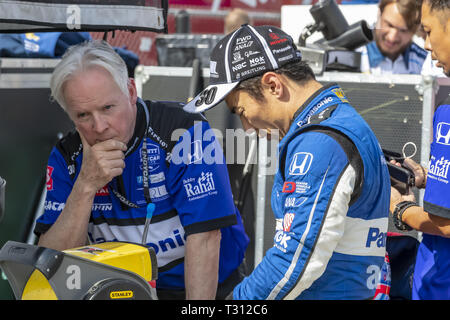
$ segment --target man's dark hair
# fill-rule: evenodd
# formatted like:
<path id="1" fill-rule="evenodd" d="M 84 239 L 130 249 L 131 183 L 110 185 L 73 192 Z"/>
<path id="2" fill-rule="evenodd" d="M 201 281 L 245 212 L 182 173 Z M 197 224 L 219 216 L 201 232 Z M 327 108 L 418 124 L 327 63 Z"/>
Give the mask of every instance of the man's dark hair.
<path id="1" fill-rule="evenodd" d="M 440 11 L 446 10 L 450 10 L 450 0 L 423 0 L 425 1 L 429 4 L 430 8 L 431 11 L 435 10 Z"/>
<path id="2" fill-rule="evenodd" d="M 409 30 L 414 33 L 420 25 L 421 15 L 421 8 L 422 0 L 380 0 L 379 5 L 380 12 L 383 13 L 386 6 L 392 3 L 396 3 L 399 12 L 405 21 L 408 29 Z"/>
<path id="3" fill-rule="evenodd" d="M 306 62 L 302 61 L 295 61 L 286 64 L 275 70 L 272 72 L 286 76 L 292 80 L 300 84 L 306 83 L 311 80 L 315 80 L 315 75 L 311 68 Z M 263 74 L 243 81 L 233 90 L 243 90 L 250 94 L 254 98 L 259 101 L 263 101 L 264 97 L 262 91 L 261 81 Z"/>
<path id="4" fill-rule="evenodd" d="M 423 0 L 429 5 L 430 9 L 430 13 L 434 11 L 441 13 L 439 14 L 438 15 L 439 19 L 445 30 L 447 23 L 450 18 L 450 0 Z"/>

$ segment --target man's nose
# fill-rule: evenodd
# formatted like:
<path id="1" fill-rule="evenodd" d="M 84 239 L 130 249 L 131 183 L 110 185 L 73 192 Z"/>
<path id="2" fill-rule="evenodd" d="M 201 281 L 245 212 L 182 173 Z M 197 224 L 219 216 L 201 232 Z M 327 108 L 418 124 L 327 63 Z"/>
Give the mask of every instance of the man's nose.
<path id="1" fill-rule="evenodd" d="M 430 40 L 428 35 L 427 34 L 425 41 L 424 48 L 429 51 L 431 52 L 432 50 L 432 48 Z"/>
<path id="2" fill-rule="evenodd" d="M 388 32 L 386 35 L 386 39 L 391 42 L 396 42 L 399 37 L 399 30 L 398 30 L 395 28 L 390 28 L 389 27 Z"/>
<path id="3" fill-rule="evenodd" d="M 101 133 L 105 131 L 108 127 L 108 123 L 106 119 L 101 115 L 95 115 L 94 113 L 93 118 L 93 125 L 92 123 L 93 128 L 92 129 L 97 133 Z"/>

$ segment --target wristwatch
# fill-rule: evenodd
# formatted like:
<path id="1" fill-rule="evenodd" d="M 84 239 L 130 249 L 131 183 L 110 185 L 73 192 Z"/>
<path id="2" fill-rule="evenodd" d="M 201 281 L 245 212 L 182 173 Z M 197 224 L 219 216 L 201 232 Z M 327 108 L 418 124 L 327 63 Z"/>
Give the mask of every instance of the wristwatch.
<path id="1" fill-rule="evenodd" d="M 403 231 L 409 231 L 413 229 L 408 225 L 402 221 L 402 216 L 405 210 L 410 207 L 413 206 L 418 206 L 416 202 L 410 201 L 402 201 L 396 205 L 394 210 L 393 213 L 393 219 L 394 225 L 398 230 Z"/>

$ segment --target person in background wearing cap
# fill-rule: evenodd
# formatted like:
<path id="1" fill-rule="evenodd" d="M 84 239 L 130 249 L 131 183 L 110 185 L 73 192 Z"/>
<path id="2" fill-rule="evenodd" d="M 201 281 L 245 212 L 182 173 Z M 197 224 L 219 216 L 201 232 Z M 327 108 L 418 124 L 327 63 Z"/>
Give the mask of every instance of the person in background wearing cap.
<path id="1" fill-rule="evenodd" d="M 448 94 L 446 99 L 440 103 L 435 111 L 433 121 L 433 139 L 430 150 L 430 157 L 428 171 L 426 175 L 421 174 L 421 169 L 416 170 L 420 178 L 416 180 L 416 186 L 425 187 L 425 191 L 422 208 L 415 201 L 414 195 L 401 195 L 396 189 L 392 188 L 391 197 L 391 207 L 394 223 L 399 230 L 409 230 L 413 229 L 423 232 L 423 238 L 419 246 L 414 271 L 412 294 L 412 300 L 450 300 L 450 205 L 449 196 L 450 190 L 449 175 L 450 159 L 450 96 Z M 450 37 L 448 33 L 450 29 L 450 0 L 424 0 L 422 6 L 422 24 L 426 35 L 425 48 L 431 52 L 431 57 L 436 61 L 436 66 L 443 69 L 443 73 L 448 77 L 450 76 Z M 411 163 L 412 168 L 421 168 L 417 163 Z"/>
<path id="2" fill-rule="evenodd" d="M 415 0 L 381 0 L 378 5 L 379 9 L 378 18 L 374 32 L 374 40 L 359 50 L 362 52 L 361 63 L 361 72 L 375 74 L 420 74 L 427 55 L 426 51 L 414 42 L 413 38 L 420 25 L 420 2 Z"/>
<path id="3" fill-rule="evenodd" d="M 203 150 L 213 147 L 219 160 L 224 158 L 218 141 L 205 133 L 212 132 L 204 116 L 185 113 L 180 102 L 145 101 L 137 97 L 135 82 L 129 77 L 124 60 L 104 41 L 90 41 L 69 48 L 52 74 L 51 85 L 52 95 L 75 124 L 76 130 L 70 132 L 57 143 L 49 158 L 47 169 L 47 190 L 43 214 L 37 219 L 34 231 L 39 237 L 38 245 L 61 250 L 108 241 L 121 241 L 145 244 L 155 250 L 158 265 L 157 292 L 159 299 L 225 299 L 243 276 L 240 269 L 248 242 L 239 212 L 233 201 L 226 163 L 207 159 Z M 148 233 L 144 234 L 145 226 L 149 224 Z"/>
<path id="4" fill-rule="evenodd" d="M 378 277 L 384 262 L 389 209 L 390 185 L 389 175 L 380 146 L 371 129 L 352 107 L 340 87 L 334 83 L 323 86 L 317 81 L 310 67 L 304 62 L 291 37 L 277 27 L 245 25 L 223 38 L 213 49 L 210 59 L 210 85 L 183 108 L 190 112 L 202 112 L 216 105 L 224 98 L 230 110 L 241 118 L 245 130 L 255 129 L 260 135 L 279 136 L 279 169 L 275 176 L 271 199 L 272 208 L 277 222 L 273 247 L 268 250 L 260 264 L 234 290 L 233 299 L 373 299 L 378 281 Z"/>

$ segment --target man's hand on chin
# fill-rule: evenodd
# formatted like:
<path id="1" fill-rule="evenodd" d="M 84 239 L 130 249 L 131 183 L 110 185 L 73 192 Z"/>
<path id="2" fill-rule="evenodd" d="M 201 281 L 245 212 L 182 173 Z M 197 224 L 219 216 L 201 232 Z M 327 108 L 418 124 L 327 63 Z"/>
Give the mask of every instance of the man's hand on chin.
<path id="1" fill-rule="evenodd" d="M 121 175 L 125 166 L 124 158 L 125 158 L 124 152 L 127 150 L 127 146 L 123 142 L 113 139 L 111 139 L 99 142 L 91 146 L 87 141 L 80 131 L 79 132 L 83 146 L 83 157 L 81 170 L 78 178 L 86 185 L 93 188 L 91 191 L 95 192 L 106 185 L 115 177 Z"/>

